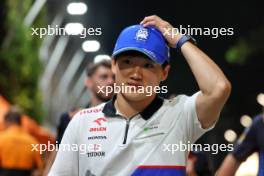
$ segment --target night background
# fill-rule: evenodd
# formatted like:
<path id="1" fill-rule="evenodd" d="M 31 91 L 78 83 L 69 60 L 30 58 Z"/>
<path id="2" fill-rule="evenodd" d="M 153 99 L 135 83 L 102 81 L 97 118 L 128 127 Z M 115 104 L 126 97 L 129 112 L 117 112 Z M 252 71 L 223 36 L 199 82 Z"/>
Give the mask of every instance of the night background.
<path id="1" fill-rule="evenodd" d="M 234 35 L 220 35 L 216 38 L 212 38 L 212 35 L 192 36 L 197 40 L 198 46 L 218 64 L 232 84 L 232 93 L 215 128 L 200 139 L 197 143 L 224 143 L 228 144 L 224 137 L 225 130 L 232 129 L 239 136 L 244 129 L 240 122 L 240 117 L 245 114 L 253 117 L 262 112 L 262 106 L 258 104 L 256 99 L 259 93 L 264 93 L 264 26 L 263 1 L 258 0 L 244 1 L 177 1 L 171 0 L 153 1 L 126 0 L 128 1 L 115 0 L 77 1 L 86 3 L 88 9 L 85 14 L 73 16 L 68 14 L 66 9 L 71 0 L 52 0 L 42 1 L 43 5 L 33 22 L 27 26 L 24 20 L 33 4 L 38 1 L 28 0 L 23 1 L 15 0 L 1 0 L 0 5 L 0 42 L 1 46 L 0 55 L 0 95 L 13 104 L 19 104 L 25 111 L 29 115 L 54 133 L 54 128 L 58 120 L 60 113 L 65 111 L 75 104 L 82 106 L 90 100 L 83 85 L 78 88 L 73 87 L 80 84 L 76 81 L 81 79 L 83 71 L 87 63 L 92 63 L 95 56 L 99 54 L 111 55 L 116 39 L 123 28 L 130 25 L 139 23 L 146 16 L 155 14 L 167 21 L 175 27 L 181 25 L 187 29 L 187 24 L 194 28 L 233 28 Z M 32 35 L 31 27 L 46 27 L 53 23 L 61 27 L 70 22 L 80 22 L 87 28 L 102 28 L 102 36 L 88 36 L 83 39 L 78 36 L 71 36 L 66 39 L 66 45 L 61 54 L 60 59 L 54 68 L 53 73 L 44 79 L 45 71 L 60 40 L 60 36 L 49 37 L 51 43 Z M 198 86 L 184 58 L 175 49 L 171 49 L 171 68 L 168 80 L 163 84 L 168 85 L 169 93 L 166 97 L 172 94 L 185 94 L 190 95 L 198 90 Z M 99 41 L 101 45 L 100 49 L 96 52 L 85 53 L 78 69 L 74 72 L 66 90 L 65 89 L 58 99 L 57 94 L 60 80 L 76 52 L 82 48 L 82 44 L 86 39 Z M 216 155 L 208 154 L 212 168 L 215 172 L 227 153 L 222 152 Z M 48 83 L 43 84 L 43 80 L 50 78 Z M 45 47 L 45 43 L 50 43 Z M 67 101 L 71 103 L 61 103 Z"/>

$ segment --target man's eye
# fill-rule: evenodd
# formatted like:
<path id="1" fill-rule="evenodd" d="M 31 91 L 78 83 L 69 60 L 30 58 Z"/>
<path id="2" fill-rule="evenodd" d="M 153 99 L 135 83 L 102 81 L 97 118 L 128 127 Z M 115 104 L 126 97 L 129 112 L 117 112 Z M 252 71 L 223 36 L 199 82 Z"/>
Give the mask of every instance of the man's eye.
<path id="1" fill-rule="evenodd" d="M 124 61 L 123 59 L 123 63 L 128 64 L 132 63 L 131 62 L 129 59 L 125 59 Z"/>
<path id="2" fill-rule="evenodd" d="M 100 78 L 104 80 L 107 79 L 107 75 L 101 75 Z"/>
<path id="3" fill-rule="evenodd" d="M 144 66 L 144 68 L 154 68 L 154 65 L 149 63 L 146 63 Z"/>

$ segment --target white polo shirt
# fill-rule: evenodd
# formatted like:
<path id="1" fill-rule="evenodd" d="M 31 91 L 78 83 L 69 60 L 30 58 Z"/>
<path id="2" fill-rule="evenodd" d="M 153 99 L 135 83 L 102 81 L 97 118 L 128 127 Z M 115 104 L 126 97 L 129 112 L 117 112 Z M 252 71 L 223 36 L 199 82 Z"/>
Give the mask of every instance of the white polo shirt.
<path id="1" fill-rule="evenodd" d="M 157 96 L 149 106 L 142 112 L 127 120 L 123 117 L 117 114 L 114 105 L 115 98 L 96 107 L 82 110 L 73 118 L 67 128 L 63 137 L 61 144 L 65 145 L 72 144 L 79 146 L 79 151 L 59 150 L 57 156 L 48 176 L 127 176 L 131 175 L 136 176 L 148 175 L 155 176 L 167 176 L 171 175 L 176 176 L 181 176 L 185 175 L 185 168 L 188 152 L 187 150 L 170 152 L 166 148 L 175 144 L 186 143 L 184 144 L 193 143 L 203 134 L 210 129 L 202 129 L 201 125 L 197 117 L 195 105 L 195 100 L 199 92 L 190 97 L 184 95 L 180 95 L 170 100 L 160 98 Z M 61 145 L 59 149 L 64 149 Z"/>

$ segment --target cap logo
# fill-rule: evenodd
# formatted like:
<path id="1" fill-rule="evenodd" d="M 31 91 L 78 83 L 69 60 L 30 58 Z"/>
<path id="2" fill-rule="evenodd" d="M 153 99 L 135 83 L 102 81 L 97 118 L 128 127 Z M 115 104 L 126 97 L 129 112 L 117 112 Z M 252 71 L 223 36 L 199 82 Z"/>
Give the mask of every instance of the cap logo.
<path id="1" fill-rule="evenodd" d="M 147 40 L 149 33 L 148 35 L 148 30 L 144 28 L 141 28 L 137 31 L 135 39 L 138 40 L 143 40 L 143 41 Z"/>

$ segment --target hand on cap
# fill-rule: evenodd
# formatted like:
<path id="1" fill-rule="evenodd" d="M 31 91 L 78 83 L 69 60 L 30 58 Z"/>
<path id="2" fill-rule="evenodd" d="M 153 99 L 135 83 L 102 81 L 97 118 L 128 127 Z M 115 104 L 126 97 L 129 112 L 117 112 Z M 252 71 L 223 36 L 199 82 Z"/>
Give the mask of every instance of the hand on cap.
<path id="1" fill-rule="evenodd" d="M 149 26 L 153 26 L 157 28 L 163 35 L 169 44 L 170 47 L 175 48 L 176 46 L 177 41 L 179 40 L 181 36 L 178 32 L 176 28 L 172 28 L 174 27 L 169 23 L 166 21 L 155 15 L 151 15 L 153 16 L 148 16 L 143 19 L 143 20 L 139 23 L 145 27 Z"/>

